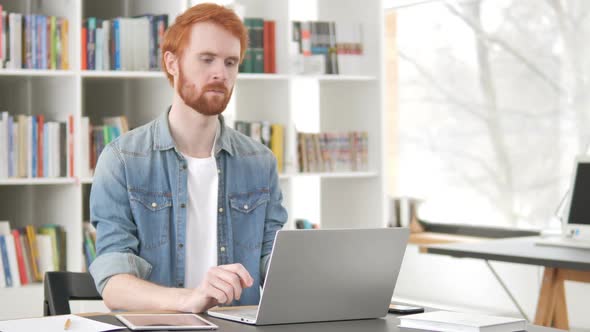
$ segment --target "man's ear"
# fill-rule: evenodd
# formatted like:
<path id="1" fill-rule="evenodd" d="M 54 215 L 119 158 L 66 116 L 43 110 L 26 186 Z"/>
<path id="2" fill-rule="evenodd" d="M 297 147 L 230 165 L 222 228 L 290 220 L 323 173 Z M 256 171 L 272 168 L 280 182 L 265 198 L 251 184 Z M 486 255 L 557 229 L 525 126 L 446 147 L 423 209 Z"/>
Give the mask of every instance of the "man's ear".
<path id="1" fill-rule="evenodd" d="M 164 55 L 164 60 L 166 67 L 166 72 L 175 77 L 178 75 L 179 69 L 178 71 L 179 66 L 178 59 L 174 54 L 169 51 L 166 51 Z"/>

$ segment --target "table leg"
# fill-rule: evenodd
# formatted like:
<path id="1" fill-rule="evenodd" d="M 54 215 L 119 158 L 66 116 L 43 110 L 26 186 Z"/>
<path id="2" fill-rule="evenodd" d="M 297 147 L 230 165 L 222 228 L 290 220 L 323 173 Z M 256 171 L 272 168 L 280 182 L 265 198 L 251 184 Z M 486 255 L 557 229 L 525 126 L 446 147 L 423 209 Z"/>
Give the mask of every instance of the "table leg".
<path id="1" fill-rule="evenodd" d="M 555 302 L 554 298 L 555 294 L 554 289 L 555 280 L 557 279 L 557 271 L 555 268 L 551 268 L 545 267 L 541 288 L 540 291 L 534 323 L 537 325 L 546 326 L 551 326 L 555 307 Z"/>
<path id="2" fill-rule="evenodd" d="M 554 299 L 555 305 L 553 315 L 553 327 L 562 329 L 569 330 L 569 326 L 567 306 L 566 302 L 564 282 L 567 277 L 565 272 L 560 269 L 557 269 L 557 277 L 554 284 Z"/>

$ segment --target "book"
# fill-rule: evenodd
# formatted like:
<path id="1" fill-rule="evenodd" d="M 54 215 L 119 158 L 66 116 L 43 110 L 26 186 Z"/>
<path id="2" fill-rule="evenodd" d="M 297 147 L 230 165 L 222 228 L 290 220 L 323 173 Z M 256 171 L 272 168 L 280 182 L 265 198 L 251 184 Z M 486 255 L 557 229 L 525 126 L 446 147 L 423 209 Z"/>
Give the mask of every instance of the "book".
<path id="1" fill-rule="evenodd" d="M 37 164 L 36 168 L 37 172 L 37 177 L 44 177 L 44 148 L 43 149 L 44 143 L 44 115 L 37 115 L 37 150 L 35 151 L 36 155 Z"/>
<path id="2" fill-rule="evenodd" d="M 101 27 L 97 27 L 95 30 L 95 58 L 94 62 L 95 66 L 94 70 L 103 70 L 103 49 L 102 51 L 104 41 L 103 32 L 104 31 Z"/>
<path id="3" fill-rule="evenodd" d="M 26 275 L 28 283 L 35 282 L 34 278 L 30 259 L 30 251 L 29 251 L 27 239 L 26 234 L 26 230 L 22 227 L 20 230 L 19 228 L 20 236 L 21 247 L 23 251 L 23 257 L 25 268 Z"/>
<path id="4" fill-rule="evenodd" d="M 49 33 L 48 38 L 49 56 L 48 60 L 49 64 L 49 68 L 53 70 L 58 69 L 57 60 L 57 18 L 54 16 L 50 16 L 48 24 L 48 31 Z"/>
<path id="5" fill-rule="evenodd" d="M 40 275 L 38 280 L 42 281 L 44 276 L 46 272 L 55 271 L 56 269 L 54 265 L 53 259 L 53 255 L 52 244 L 51 236 L 44 234 L 37 234 L 36 238 L 38 247 L 39 257 L 39 263 L 38 268 Z"/>
<path id="6" fill-rule="evenodd" d="M 261 143 L 267 147 L 270 148 L 271 134 L 271 126 L 270 122 L 266 121 L 261 121 L 260 124 L 260 135 Z"/>
<path id="7" fill-rule="evenodd" d="M 271 124 L 271 138 L 270 147 L 277 160 L 277 168 L 279 173 L 283 173 L 284 169 L 284 129 L 283 125 L 277 124 Z"/>
<path id="8" fill-rule="evenodd" d="M 81 145 L 81 149 L 80 176 L 85 177 L 90 177 L 92 174 L 91 169 L 92 167 L 90 163 L 90 148 L 91 144 L 89 132 L 90 125 L 88 117 L 82 117 L 80 123 L 80 128 L 82 135 L 80 143 Z"/>
<path id="9" fill-rule="evenodd" d="M 22 243 L 20 231 L 15 228 L 12 233 L 14 239 L 16 254 L 21 285 L 25 285 L 29 283 L 25 262 L 25 258 Z"/>
<path id="10" fill-rule="evenodd" d="M 37 59 L 38 69 L 48 69 L 47 57 L 46 55 L 48 50 L 47 39 L 47 17 L 43 15 L 37 15 L 37 29 L 38 33 L 37 35 L 40 47 L 37 48 Z"/>
<path id="11" fill-rule="evenodd" d="M 102 45 L 102 49 L 100 50 L 102 58 L 102 69 L 106 70 L 110 70 L 111 69 L 109 49 L 110 36 L 111 36 L 110 30 L 111 22 L 108 20 L 104 20 L 102 23 L 103 41 Z"/>
<path id="12" fill-rule="evenodd" d="M 12 277 L 12 287 L 20 287 L 21 285 L 19 271 L 15 246 L 15 240 L 12 234 L 6 234 L 8 235 L 3 235 L 5 240 L 7 255 L 10 268 L 10 272 Z"/>
<path id="13" fill-rule="evenodd" d="M 74 177 L 76 173 L 74 167 L 75 163 L 74 162 L 74 153 L 75 149 L 74 136 L 74 117 L 70 114 L 67 119 L 67 138 L 66 136 L 67 143 L 67 177 Z"/>
<path id="14" fill-rule="evenodd" d="M 40 272 L 39 265 L 39 248 L 37 244 L 35 226 L 31 225 L 26 226 L 27 244 L 28 249 L 30 257 L 30 262 L 32 270 L 33 278 L 36 281 L 42 281 L 43 276 Z"/>
<path id="15" fill-rule="evenodd" d="M 262 127 L 260 122 L 253 122 L 251 123 L 250 124 L 250 137 L 256 141 L 257 142 L 262 143 L 261 129 Z"/>
<path id="16" fill-rule="evenodd" d="M 271 66 L 271 53 L 272 55 L 271 48 L 272 44 L 271 43 L 271 26 L 270 28 L 271 21 L 264 20 L 263 37 L 263 42 L 264 64 L 264 73 L 272 73 Z"/>
<path id="17" fill-rule="evenodd" d="M 59 21 L 60 31 L 59 46 L 60 52 L 58 52 L 58 56 L 61 58 L 60 64 L 60 68 L 65 70 L 69 69 L 69 29 L 68 20 L 60 17 Z"/>
<path id="18" fill-rule="evenodd" d="M 88 68 L 88 45 L 87 47 L 88 39 L 88 30 L 86 27 L 82 27 L 81 32 L 81 56 L 80 54 L 81 60 L 81 70 L 87 70 Z"/>
<path id="19" fill-rule="evenodd" d="M 96 68 L 95 64 L 96 38 L 96 31 L 97 21 L 96 17 L 90 17 L 86 19 L 85 18 L 84 23 L 86 30 L 86 63 L 88 70 L 95 70 Z"/>
<path id="20" fill-rule="evenodd" d="M 4 263 L 1 252 L 0 253 L 0 288 L 3 288 L 7 286 L 6 284 L 6 280 L 4 270 Z"/>
<path id="21" fill-rule="evenodd" d="M 495 332 L 518 331 L 524 331 L 526 328 L 526 320 L 519 318 L 514 318 L 484 315 L 480 314 L 464 313 L 445 311 L 434 311 L 425 313 L 403 316 L 399 317 L 400 321 L 400 327 L 429 330 L 440 331 L 481 332 Z"/>
<path id="22" fill-rule="evenodd" d="M 33 56 L 33 34 L 34 36 L 33 29 L 33 15 L 28 14 L 23 16 L 23 27 L 24 31 L 23 42 L 24 43 L 23 48 L 23 68 L 28 69 L 34 69 Z"/>
<path id="23" fill-rule="evenodd" d="M 250 18 L 250 24 L 251 32 L 250 46 L 252 53 L 252 73 L 264 73 L 264 44 L 263 36 L 264 30 L 264 20 L 261 18 Z"/>
<path id="24" fill-rule="evenodd" d="M 22 56 L 23 44 L 22 40 L 23 22 L 21 14 L 13 13 L 9 13 L 9 20 L 10 30 L 8 34 L 9 38 L 9 42 L 8 46 L 10 50 L 9 55 L 10 62 L 7 67 L 13 69 L 18 69 L 22 68 Z"/>
<path id="25" fill-rule="evenodd" d="M 59 266 L 58 270 L 61 271 L 66 271 L 67 267 L 67 234 L 65 228 L 60 226 L 57 230 L 58 230 L 58 244 L 59 246 L 58 251 L 60 256 L 59 259 Z"/>
<path id="26" fill-rule="evenodd" d="M 16 141 L 18 146 L 17 169 L 17 173 L 16 173 L 18 177 L 27 177 L 27 157 L 26 147 L 27 149 L 26 141 L 27 143 L 26 136 L 28 123 L 27 116 L 23 115 L 17 115 L 17 123 L 18 133 Z"/>
<path id="27" fill-rule="evenodd" d="M 54 271 L 59 271 L 60 265 L 60 245 L 61 247 L 59 236 L 59 230 L 60 226 L 54 225 L 46 225 L 38 227 L 38 234 L 41 234 L 49 236 L 50 240 L 51 249 L 52 267 Z"/>
<path id="28" fill-rule="evenodd" d="M 30 116 L 30 131 L 31 131 L 29 151 L 30 157 L 30 177 L 37 177 L 37 164 L 38 166 L 37 157 L 38 133 L 37 116 Z"/>
<path id="29" fill-rule="evenodd" d="M 8 136 L 7 140 L 8 140 L 7 144 L 8 164 L 8 177 L 16 177 L 15 154 L 15 131 L 14 116 L 7 116 L 7 131 Z"/>
<path id="30" fill-rule="evenodd" d="M 8 178 L 8 165 L 6 161 L 8 156 L 7 153 L 7 137 L 8 139 L 7 130 L 7 113 L 3 111 L 0 117 L 0 158 L 3 162 L 0 163 L 0 178 Z"/>
<path id="31" fill-rule="evenodd" d="M 12 275 L 10 267 L 10 261 L 8 255 L 7 247 L 5 237 L 5 235 L 0 235 L 0 255 L 3 262 L 3 264 L 4 272 L 0 271 L 0 273 L 4 273 L 6 287 L 11 287 L 13 286 Z"/>

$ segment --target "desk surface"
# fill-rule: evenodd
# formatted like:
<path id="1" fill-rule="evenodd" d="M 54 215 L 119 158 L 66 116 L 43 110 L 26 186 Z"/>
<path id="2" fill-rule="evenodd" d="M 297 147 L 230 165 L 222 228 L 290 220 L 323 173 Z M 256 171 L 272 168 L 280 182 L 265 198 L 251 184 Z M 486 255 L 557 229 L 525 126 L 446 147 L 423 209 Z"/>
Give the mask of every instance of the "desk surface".
<path id="1" fill-rule="evenodd" d="M 328 332 L 359 332 L 357 331 L 369 332 L 422 331 L 414 329 L 402 329 L 398 327 L 399 320 L 397 315 L 389 314 L 385 318 L 362 320 L 328 322 L 316 323 L 296 324 L 257 326 L 248 325 L 215 318 L 203 315 L 207 319 L 219 326 L 219 329 L 213 331 L 226 332 L 250 331 L 281 332 L 311 332 L 315 331 Z M 88 318 L 115 325 L 123 326 L 113 315 L 100 315 L 87 317 Z M 550 328 L 535 326 L 529 326 L 526 331 L 533 332 L 551 332 L 564 331 Z M 118 331 L 130 331 L 126 329 Z"/>
<path id="2" fill-rule="evenodd" d="M 590 250 L 586 249 L 546 246 L 541 246 L 534 244 L 538 237 L 524 237 L 518 238 L 491 240 L 473 243 L 459 243 L 435 245 L 426 246 L 426 253 L 447 255 L 457 257 L 475 258 L 524 264 L 537 265 L 548 267 L 572 269 L 577 270 L 590 270 Z"/>

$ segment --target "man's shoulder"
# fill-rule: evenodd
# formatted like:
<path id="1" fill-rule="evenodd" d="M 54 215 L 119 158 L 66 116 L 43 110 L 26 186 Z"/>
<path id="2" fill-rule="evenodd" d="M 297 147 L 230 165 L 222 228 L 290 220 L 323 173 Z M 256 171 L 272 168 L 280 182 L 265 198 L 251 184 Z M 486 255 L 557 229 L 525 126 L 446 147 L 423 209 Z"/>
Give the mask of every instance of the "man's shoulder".
<path id="1" fill-rule="evenodd" d="M 226 133 L 232 144 L 232 148 L 235 156 L 239 157 L 243 157 L 255 155 L 272 155 L 271 151 L 268 147 L 263 144 L 244 134 L 227 126 L 225 127 Z"/>
<path id="2" fill-rule="evenodd" d="M 146 124 L 131 130 L 111 142 L 111 145 L 117 149 L 121 153 L 133 154 L 139 156 L 146 155 L 152 150 L 154 135 L 154 128 L 156 120 L 152 120 Z"/>

